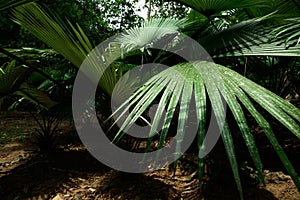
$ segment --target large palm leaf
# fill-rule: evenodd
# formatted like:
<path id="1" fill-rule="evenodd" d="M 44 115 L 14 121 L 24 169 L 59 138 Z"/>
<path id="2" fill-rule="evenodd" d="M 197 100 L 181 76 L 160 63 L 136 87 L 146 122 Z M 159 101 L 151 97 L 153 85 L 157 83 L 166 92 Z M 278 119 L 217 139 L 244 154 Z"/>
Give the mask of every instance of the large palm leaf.
<path id="1" fill-rule="evenodd" d="M 69 23 L 65 24 L 62 19 L 56 20 L 40 8 L 40 6 L 35 3 L 28 3 L 30 4 L 23 5 L 13 9 L 12 12 L 12 18 L 18 23 L 22 26 L 30 31 L 34 35 L 58 52 L 71 62 L 77 67 L 81 67 L 80 66 L 86 57 L 91 51 L 93 47 L 91 43 L 83 31 L 77 23 L 76 27 Z M 113 66 L 107 70 L 102 77 L 99 84 L 107 93 L 111 94 L 113 88 L 119 77 L 121 72 L 121 70 L 118 74 Z M 94 70 L 98 71 L 103 69 L 95 62 L 90 64 L 94 66 Z"/>
<path id="2" fill-rule="evenodd" d="M 180 147 L 183 138 L 186 133 L 185 130 L 187 120 L 192 96 L 195 98 L 197 114 L 197 120 L 199 124 L 198 141 L 204 141 L 205 134 L 205 122 L 207 106 L 204 100 L 207 92 L 209 98 L 220 129 L 222 138 L 233 172 L 240 194 L 242 192 L 235 152 L 232 138 L 229 127 L 221 121 L 225 115 L 221 98 L 223 96 L 234 116 L 259 174 L 260 179 L 263 180 L 262 175 L 262 163 L 253 137 L 247 124 L 245 115 L 243 111 L 242 106 L 248 110 L 262 128 L 267 136 L 279 157 L 299 189 L 300 185 L 296 172 L 276 139 L 271 127 L 264 117 L 257 111 L 249 97 L 260 105 L 300 139 L 300 128 L 296 121 L 300 122 L 300 110 L 269 91 L 231 70 L 222 66 L 217 65 L 218 70 L 214 70 L 215 64 L 207 62 L 200 61 L 193 63 L 185 63 L 174 66 L 164 71 L 150 79 L 145 85 L 135 92 L 123 106 L 116 112 L 122 111 L 123 115 L 128 112 L 131 106 L 135 105 L 135 107 L 128 116 L 121 127 L 121 131 L 116 135 L 116 138 L 121 137 L 124 131 L 126 132 L 159 95 L 163 93 L 154 118 L 152 118 L 150 136 L 154 134 L 160 121 L 163 121 L 163 128 L 160 135 L 160 148 L 171 125 L 171 119 L 175 117 L 174 109 L 179 102 L 180 108 L 180 112 L 178 117 L 177 138 L 178 143 L 177 146 Z M 199 149 L 205 148 L 201 142 L 199 142 Z M 166 115 L 163 119 L 162 110 L 166 110 Z M 183 153 L 177 147 L 177 154 Z M 220 77 L 219 81 L 216 81 L 216 77 Z M 121 118 L 121 114 L 117 120 Z"/>
<path id="3" fill-rule="evenodd" d="M 79 67 L 85 58 L 88 53 L 92 50 L 92 46 L 88 39 L 79 26 L 75 27 L 70 24 L 68 29 L 65 24 L 61 24 L 50 17 L 50 15 L 46 13 L 35 3 L 28 3 L 30 4 L 23 5 L 13 9 L 12 12 L 12 19 L 21 25 L 41 40 L 61 54 L 70 61 L 76 66 Z"/>

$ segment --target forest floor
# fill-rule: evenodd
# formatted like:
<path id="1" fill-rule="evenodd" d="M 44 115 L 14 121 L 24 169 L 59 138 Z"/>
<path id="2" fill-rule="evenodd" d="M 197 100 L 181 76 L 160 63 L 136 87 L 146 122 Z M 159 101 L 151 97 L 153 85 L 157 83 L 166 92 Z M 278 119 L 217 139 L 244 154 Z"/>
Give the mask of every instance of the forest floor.
<path id="1" fill-rule="evenodd" d="M 170 199 L 174 200 L 205 199 L 209 200 L 218 199 L 239 199 L 237 190 L 231 173 L 224 163 L 224 169 L 216 164 L 212 174 L 204 177 L 204 185 L 202 189 L 198 188 L 197 167 L 196 156 L 188 154 L 180 160 L 174 177 L 173 167 L 169 167 L 149 173 L 141 174 L 132 174 L 120 172 L 103 165 L 91 156 L 76 137 L 76 132 L 69 127 L 68 122 L 63 123 L 58 132 L 60 139 L 63 143 L 64 149 L 48 156 L 37 153 L 32 141 L 32 134 L 37 126 L 32 117 L 26 113 L 0 114 L 0 199 L 4 200 L 23 199 L 51 199 L 58 200 L 67 199 L 81 200 L 92 199 L 115 200 L 165 200 Z M 275 153 L 268 145 L 258 144 L 261 150 L 266 184 L 265 188 L 256 183 L 250 166 L 244 166 L 245 171 L 249 170 L 248 177 L 242 175 L 244 198 L 250 200 L 258 199 L 265 200 L 300 200 L 300 195 L 291 178 L 287 175 Z M 292 163 L 299 174 L 300 170 L 300 140 L 288 138 L 283 141 L 283 146 Z"/>

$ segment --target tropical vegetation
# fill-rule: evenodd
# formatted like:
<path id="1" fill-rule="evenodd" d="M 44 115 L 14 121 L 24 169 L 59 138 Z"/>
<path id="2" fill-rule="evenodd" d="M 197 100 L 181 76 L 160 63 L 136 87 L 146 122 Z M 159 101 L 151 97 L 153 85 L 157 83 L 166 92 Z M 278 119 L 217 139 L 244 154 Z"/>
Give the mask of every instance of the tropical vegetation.
<path id="1" fill-rule="evenodd" d="M 36 105 L 35 109 L 46 110 L 71 104 L 71 93 L 76 74 L 89 53 L 101 42 L 116 33 L 125 30 L 107 48 L 112 51 L 123 52 L 121 57 L 112 64 L 100 80 L 97 108 L 105 117 L 106 122 L 110 122 L 109 126 L 113 126 L 119 119 L 109 120 L 112 112 L 106 105 L 112 97 L 115 85 L 121 80 L 128 81 L 126 73 L 137 66 L 153 62 L 169 66 L 170 67 L 144 80 L 136 79 L 131 84 L 135 92 L 120 104 L 121 116 L 126 118 L 119 129 L 115 131 L 113 137 L 116 141 L 123 137 L 124 131 L 129 129 L 139 119 L 151 125 L 150 137 L 159 131 L 158 148 L 163 147 L 171 129 L 177 133 L 176 153 L 181 154 L 181 141 L 187 133 L 186 128 L 190 113 L 194 112 L 198 126 L 196 140 L 198 150 L 205 150 L 204 143 L 210 121 L 216 120 L 226 152 L 241 199 L 243 199 L 242 186 L 239 167 L 233 133 L 233 125 L 238 128 L 252 159 L 259 180 L 263 183 L 263 164 L 248 119 L 253 118 L 266 136 L 299 190 L 300 184 L 297 172 L 283 150 L 270 123 L 270 119 L 274 120 L 286 127 L 290 133 L 300 138 L 299 80 L 300 54 L 300 5 L 297 1 L 275 0 L 190 0 L 148 1 L 150 9 L 152 5 L 167 5 L 171 2 L 174 8 L 183 7 L 174 17 L 159 15 L 159 11 L 149 9 L 148 18 L 144 20 L 133 14 L 132 8 L 128 8 L 130 14 L 122 15 L 119 26 L 111 26 L 113 17 L 109 15 L 99 15 L 104 11 L 96 9 L 93 3 L 87 4 L 87 11 L 98 18 L 81 24 L 83 16 L 76 16 L 72 19 L 64 19 L 53 6 L 51 10 L 46 3 L 10 0 L 1 2 L 1 9 L 10 14 L 6 16 L 44 43 L 43 49 L 36 48 L 17 50 L 11 48 L 1 47 L 1 55 L 4 61 L 0 69 L 0 98 L 5 102 L 4 98 L 13 98 L 13 103 L 29 100 Z M 196 52 L 191 53 L 192 62 L 188 62 L 172 53 L 152 48 L 161 41 L 169 41 L 174 49 L 184 49 L 184 35 L 194 39 L 209 53 L 214 62 L 199 60 Z M 199 158 L 198 169 L 199 178 L 201 181 L 206 160 L 205 156 Z M 158 104 L 154 118 L 149 120 L 145 114 L 153 104 Z M 48 65 L 42 61 L 55 61 L 53 67 L 37 65 L 36 60 L 41 60 L 42 65 Z M 159 122 L 163 123 L 161 131 L 157 130 Z M 224 120 L 227 115 L 232 115 L 232 119 Z M 103 66 L 94 65 L 101 71 Z M 80 3 L 76 1 L 78 5 L 75 9 L 80 9 Z M 101 55 L 105 59 L 110 55 Z M 8 56 L 12 61 L 6 62 Z M 64 66 L 56 64 L 62 62 Z M 122 98 L 120 93 L 117 97 Z M 74 13 L 72 9 L 68 12 Z"/>

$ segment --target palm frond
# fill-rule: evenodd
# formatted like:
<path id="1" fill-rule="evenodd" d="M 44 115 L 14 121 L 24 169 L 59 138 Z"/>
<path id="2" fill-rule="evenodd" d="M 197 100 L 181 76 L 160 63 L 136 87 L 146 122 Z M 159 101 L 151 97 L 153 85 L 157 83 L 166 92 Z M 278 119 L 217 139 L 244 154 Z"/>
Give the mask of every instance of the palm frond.
<path id="1" fill-rule="evenodd" d="M 138 26 L 130 29 L 125 33 L 120 35 L 116 40 L 118 42 L 123 45 L 121 47 L 129 51 L 133 49 L 141 49 L 147 47 L 149 47 L 155 42 L 167 35 L 176 33 L 180 30 L 187 26 L 189 24 L 187 19 L 176 20 L 171 18 L 153 18 L 148 21 L 145 21 L 142 25 L 138 27 Z"/>
<path id="2" fill-rule="evenodd" d="M 65 30 L 66 25 L 59 24 L 59 23 L 51 18 L 49 14 L 45 13 L 36 3 L 28 3 L 30 4 L 23 5 L 13 9 L 12 12 L 12 17 L 14 21 L 15 21 L 27 29 L 33 34 L 48 45 L 50 46 L 70 61 L 78 68 L 85 58 L 88 53 L 92 50 L 92 46 L 88 39 L 79 26 L 75 27 L 69 23 L 70 30 Z"/>
<path id="3" fill-rule="evenodd" d="M 28 2 L 32 2 L 35 0 L 0 0 L 0 11 L 8 9 L 19 6 L 23 4 L 30 3 Z"/>
<path id="4" fill-rule="evenodd" d="M 150 136 L 157 132 L 157 124 L 163 121 L 163 127 L 160 136 L 159 146 L 162 147 L 168 131 L 171 125 L 171 120 L 175 117 L 174 110 L 178 104 L 181 110 L 178 119 L 178 125 L 177 129 L 178 139 L 178 147 L 183 138 L 181 134 L 190 134 L 184 132 L 189 110 L 187 107 L 191 104 L 191 94 L 194 94 L 197 114 L 197 120 L 199 125 L 197 134 L 199 151 L 206 148 L 203 142 L 206 135 L 205 131 L 206 105 L 205 101 L 207 93 L 211 103 L 213 112 L 216 117 L 219 128 L 221 131 L 221 135 L 233 172 L 240 194 L 242 193 L 242 189 L 238 171 L 238 166 L 234 149 L 233 141 L 228 124 L 224 122 L 225 112 L 221 98 L 223 96 L 233 114 L 247 146 L 256 168 L 258 172 L 259 179 L 263 182 L 262 167 L 262 162 L 253 136 L 247 123 L 246 118 L 241 105 L 245 106 L 264 130 L 279 157 L 299 189 L 299 181 L 296 172 L 279 144 L 269 124 L 258 112 L 246 94 L 247 94 L 299 138 L 300 138 L 300 127 L 294 120 L 300 121 L 300 110 L 291 104 L 285 101 L 276 95 L 249 80 L 235 72 L 218 64 L 217 66 L 218 70 L 214 70 L 215 64 L 207 62 L 200 61 L 192 63 L 187 63 L 179 64 L 165 70 L 152 78 L 143 86 L 138 90 L 119 108 L 118 112 L 123 111 L 116 120 L 117 121 L 128 111 L 131 106 L 135 106 L 122 125 L 120 131 L 116 136 L 116 138 L 123 136 L 124 132 L 127 132 L 134 123 L 159 95 L 162 94 L 160 103 L 151 124 Z M 177 147 L 175 154 L 179 155 L 183 152 Z M 162 117 L 162 109 L 166 109 L 166 116 Z M 199 166 L 203 166 L 203 157 L 199 161 Z"/>
<path id="5" fill-rule="evenodd" d="M 239 52 L 243 49 L 251 49 L 252 46 L 258 46 L 264 43 L 269 39 L 265 36 L 267 32 L 271 31 L 271 27 L 265 26 L 267 21 L 269 21 L 272 15 L 268 15 L 263 17 L 259 18 L 252 19 L 235 24 L 229 27 L 219 31 L 211 33 L 205 36 L 199 38 L 199 42 L 205 49 L 213 55 L 226 54 L 234 53 Z"/>
<path id="6" fill-rule="evenodd" d="M 40 49 L 34 48 L 24 47 L 20 49 L 11 49 L 5 48 L 5 50 L 21 58 L 24 57 L 33 58 L 31 57 L 41 56 L 43 54 L 57 54 L 57 52 L 52 49 Z M 0 52 L 0 57 L 6 57 L 8 56 Z"/>
<path id="7" fill-rule="evenodd" d="M 236 51 L 225 54 L 214 55 L 216 56 L 214 57 L 222 57 L 241 56 L 286 56 L 299 57 L 300 55 L 300 45 L 292 46 L 288 48 L 283 44 L 279 46 L 277 42 L 272 42 L 274 43 L 266 44 L 262 44 L 257 46 L 253 46 L 248 49 L 245 48 L 240 50 L 241 51 Z"/>
<path id="8" fill-rule="evenodd" d="M 270 6 L 270 1 L 264 0 L 234 0 L 230 1 L 218 0 L 173 0 L 173 1 L 184 4 L 185 5 L 208 17 L 209 16 L 216 13 L 229 10 L 245 8 L 258 7 L 265 7 Z"/>
<path id="9" fill-rule="evenodd" d="M 284 25 L 282 25 L 274 29 L 270 34 L 274 38 L 271 40 L 276 41 L 283 41 L 285 45 L 285 47 L 295 46 L 299 45 L 300 41 L 300 17 L 297 17 L 293 18 L 289 18 L 283 21 L 285 22 Z M 299 11 L 300 13 L 300 8 Z"/>
<path id="10" fill-rule="evenodd" d="M 95 79 L 92 80 L 98 80 L 99 77 L 94 77 L 98 75 L 96 72 L 104 73 L 100 81 L 99 85 L 110 95 L 113 89 L 113 88 L 119 77 L 114 68 L 110 68 L 103 72 L 105 68 L 104 66 L 100 66 L 100 63 L 104 64 L 106 62 L 110 59 L 115 57 L 109 53 L 105 53 L 105 62 L 98 63 L 99 59 L 95 59 L 100 55 L 97 50 L 97 49 L 93 52 L 91 52 L 93 48 L 91 43 L 83 31 L 78 24 L 75 28 L 69 21 L 68 24 L 63 23 L 63 20 L 56 20 L 49 15 L 40 8 L 40 6 L 35 3 L 30 3 L 16 8 L 12 10 L 12 17 L 14 21 L 15 21 L 27 29 L 34 35 L 51 47 L 71 62 L 77 67 L 80 67 L 83 62 L 86 58 L 89 53 L 92 53 L 91 57 L 97 52 L 94 58 L 88 60 L 88 64 L 93 66 L 93 72 L 85 72 Z M 114 48 L 110 48 L 111 52 L 113 52 Z M 117 48 L 117 54 L 119 51 Z M 104 53 L 105 51 L 101 52 Z"/>

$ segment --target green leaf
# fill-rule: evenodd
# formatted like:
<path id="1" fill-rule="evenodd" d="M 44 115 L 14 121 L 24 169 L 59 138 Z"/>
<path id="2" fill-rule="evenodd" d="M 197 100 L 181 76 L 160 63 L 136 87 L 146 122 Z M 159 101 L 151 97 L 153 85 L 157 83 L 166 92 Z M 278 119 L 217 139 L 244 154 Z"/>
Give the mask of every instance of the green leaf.
<path id="1" fill-rule="evenodd" d="M 208 16 L 219 12 L 228 10 L 245 8 L 258 7 L 266 7 L 270 6 L 270 1 L 264 0 L 233 0 L 229 1 L 219 0 L 173 0 L 175 1 L 183 4 L 193 9 L 206 16 Z"/>
<path id="2" fill-rule="evenodd" d="M 50 15 L 46 13 L 35 3 L 28 3 L 30 4 L 23 5 L 13 9 L 12 12 L 12 17 L 14 21 L 15 21 L 27 29 L 33 34 L 48 45 L 55 49 L 59 53 L 61 54 L 70 61 L 76 66 L 79 67 L 87 55 L 92 49 L 91 43 L 90 43 L 85 35 L 82 31 L 78 25 L 77 29 L 69 23 L 71 30 L 65 30 L 66 25 L 60 24 L 50 17 Z"/>

